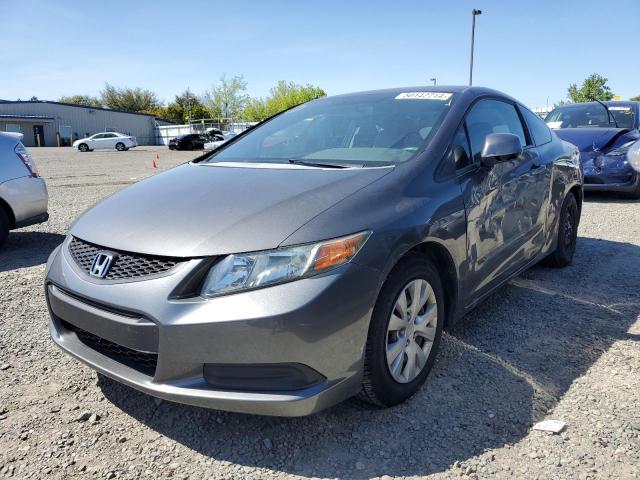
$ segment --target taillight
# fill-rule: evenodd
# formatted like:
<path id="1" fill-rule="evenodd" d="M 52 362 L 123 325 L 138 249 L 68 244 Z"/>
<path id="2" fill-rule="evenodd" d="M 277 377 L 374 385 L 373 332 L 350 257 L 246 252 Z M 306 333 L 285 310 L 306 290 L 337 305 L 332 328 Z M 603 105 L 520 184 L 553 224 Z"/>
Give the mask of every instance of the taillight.
<path id="1" fill-rule="evenodd" d="M 33 177 L 38 177 L 39 175 L 37 168 L 34 162 L 30 153 L 26 149 L 22 143 L 19 143 L 15 148 L 15 152 L 19 158 L 23 163 Z"/>

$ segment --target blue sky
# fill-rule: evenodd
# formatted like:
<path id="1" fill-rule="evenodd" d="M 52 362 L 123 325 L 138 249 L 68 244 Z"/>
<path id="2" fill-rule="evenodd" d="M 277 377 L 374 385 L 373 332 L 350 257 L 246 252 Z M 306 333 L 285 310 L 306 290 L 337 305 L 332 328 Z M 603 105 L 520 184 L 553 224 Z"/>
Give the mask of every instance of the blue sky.
<path id="1" fill-rule="evenodd" d="M 624 99 L 640 94 L 640 63 L 637 56 L 640 46 L 637 23 L 640 18 L 640 0 L 571 0 L 501 1 L 496 0 L 344 1 L 324 0 L 320 2 L 252 0 L 215 2 L 114 1 L 106 2 L 4 0 L 0 9 L 0 99 L 30 98 L 52 99 L 77 93 L 98 94 L 106 81 L 112 85 L 150 88 L 167 102 L 187 87 L 199 94 L 210 88 L 222 75 L 244 74 L 250 95 L 263 96 L 280 79 L 321 86 L 329 94 L 388 87 L 426 84 L 435 76 L 440 84 L 466 84 L 468 79 L 471 8 L 484 10 L 477 23 L 474 84 L 497 88 L 534 107 L 566 98 L 566 87 L 595 71 L 609 78 L 610 88 Z"/>

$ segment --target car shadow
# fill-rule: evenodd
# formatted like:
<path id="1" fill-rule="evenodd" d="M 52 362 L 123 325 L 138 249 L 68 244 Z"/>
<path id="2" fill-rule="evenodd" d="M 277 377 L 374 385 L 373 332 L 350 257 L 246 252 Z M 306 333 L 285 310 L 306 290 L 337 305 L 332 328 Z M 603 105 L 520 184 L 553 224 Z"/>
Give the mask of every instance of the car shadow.
<path id="1" fill-rule="evenodd" d="M 60 244 L 64 241 L 65 236 L 57 233 L 52 233 L 32 231 L 11 231 L 6 243 L 0 250 L 0 273 L 11 270 L 30 267 L 42 264 L 46 262 L 51 252 Z"/>
<path id="2" fill-rule="evenodd" d="M 514 279 L 468 315 L 443 338 L 442 349 L 424 388 L 406 403 L 387 410 L 379 410 L 352 400 L 310 417 L 298 418 L 274 418 L 228 413 L 164 402 L 156 403 L 152 398 L 102 376 L 98 381 L 105 396 L 119 408 L 154 430 L 212 459 L 304 476 L 364 478 L 386 475 L 397 476 L 424 475 L 445 471 L 454 463 L 519 440 L 526 436 L 533 423 L 544 417 L 568 389 L 614 342 L 624 339 L 639 340 L 628 331 L 640 311 L 640 302 L 631 287 L 640 284 L 640 247 L 630 244 L 580 237 L 573 265 L 562 270 L 535 267 Z"/>
<path id="3" fill-rule="evenodd" d="M 614 192 L 601 192 L 596 191 L 592 192 L 585 192 L 584 197 L 584 202 L 597 203 L 640 203 L 640 199 L 634 199 L 630 197 L 620 193 Z"/>

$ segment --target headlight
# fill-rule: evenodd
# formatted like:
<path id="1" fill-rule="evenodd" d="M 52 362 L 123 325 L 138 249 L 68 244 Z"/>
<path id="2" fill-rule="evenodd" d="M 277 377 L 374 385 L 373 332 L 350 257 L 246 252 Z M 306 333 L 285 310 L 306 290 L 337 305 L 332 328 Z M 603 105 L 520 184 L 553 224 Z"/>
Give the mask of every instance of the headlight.
<path id="1" fill-rule="evenodd" d="M 278 284 L 314 275 L 342 265 L 352 260 L 372 233 L 367 231 L 348 236 L 316 243 L 252 253 L 228 255 L 211 268 L 205 280 L 201 293 L 204 297 L 212 297 L 235 292 Z"/>
<path id="2" fill-rule="evenodd" d="M 634 143 L 629 149 L 627 154 L 628 162 L 635 171 L 640 172 L 640 140 Z"/>
<path id="3" fill-rule="evenodd" d="M 628 152 L 631 146 L 635 144 L 635 140 L 626 143 L 612 150 L 605 154 L 607 156 L 619 156 L 626 155 Z"/>

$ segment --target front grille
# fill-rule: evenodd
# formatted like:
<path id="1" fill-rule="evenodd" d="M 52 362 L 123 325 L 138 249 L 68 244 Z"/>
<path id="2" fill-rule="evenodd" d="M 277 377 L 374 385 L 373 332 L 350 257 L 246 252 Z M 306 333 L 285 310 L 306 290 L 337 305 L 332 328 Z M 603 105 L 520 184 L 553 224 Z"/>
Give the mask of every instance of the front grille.
<path id="1" fill-rule="evenodd" d="M 67 322 L 62 321 L 64 327 L 68 330 L 76 334 L 77 338 L 88 347 L 120 363 L 149 376 L 155 375 L 158 354 L 154 353 L 144 352 L 128 348 L 109 341 L 77 327 Z"/>
<path id="2" fill-rule="evenodd" d="M 114 280 L 138 278 L 146 276 L 159 274 L 169 271 L 179 263 L 181 259 L 168 257 L 158 257 L 134 253 L 118 251 L 105 248 L 86 242 L 75 237 L 73 237 L 69 245 L 69 251 L 77 265 L 88 275 L 97 252 L 108 251 L 115 254 L 113 262 L 107 274 L 103 279 L 110 280 Z"/>

